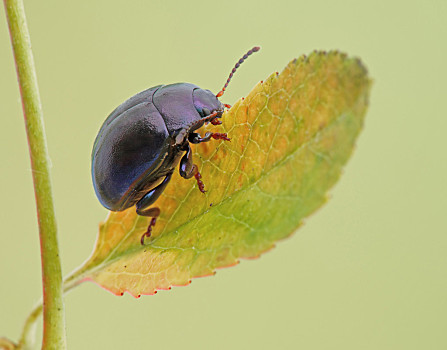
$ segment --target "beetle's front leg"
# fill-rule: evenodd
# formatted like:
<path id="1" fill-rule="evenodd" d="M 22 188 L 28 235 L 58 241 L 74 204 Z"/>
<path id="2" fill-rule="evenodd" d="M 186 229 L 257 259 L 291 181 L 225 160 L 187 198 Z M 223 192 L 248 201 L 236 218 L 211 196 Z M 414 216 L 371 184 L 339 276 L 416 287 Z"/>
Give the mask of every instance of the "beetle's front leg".
<path id="1" fill-rule="evenodd" d="M 205 188 L 203 183 L 201 179 L 201 175 L 198 169 L 197 165 L 193 164 L 192 153 L 189 143 L 187 146 L 185 155 L 181 158 L 179 170 L 180 174 L 183 178 L 188 179 L 194 176 L 197 182 L 199 189 L 202 193 L 205 193 Z"/>
<path id="2" fill-rule="evenodd" d="M 230 141 L 226 133 L 215 133 L 207 132 L 203 138 L 197 133 L 191 133 L 188 138 L 188 139 L 191 143 L 196 144 L 204 142 L 207 142 L 211 140 L 211 138 L 218 140 L 219 139 L 227 141 Z"/>
<path id="3" fill-rule="evenodd" d="M 157 207 L 149 208 L 160 196 L 166 187 L 172 176 L 172 172 L 165 177 L 162 183 L 147 193 L 137 202 L 136 207 L 136 211 L 138 215 L 152 217 L 149 225 L 145 233 L 141 237 L 141 244 L 144 245 L 144 239 L 151 236 L 152 228 L 155 225 L 157 217 L 160 215 L 160 209 Z"/>

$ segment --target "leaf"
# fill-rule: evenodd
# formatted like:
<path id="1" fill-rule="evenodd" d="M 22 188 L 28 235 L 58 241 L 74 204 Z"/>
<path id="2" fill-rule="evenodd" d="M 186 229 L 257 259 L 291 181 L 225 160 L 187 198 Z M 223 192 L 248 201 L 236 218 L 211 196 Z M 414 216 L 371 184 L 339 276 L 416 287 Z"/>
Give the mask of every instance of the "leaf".
<path id="1" fill-rule="evenodd" d="M 207 190 L 206 195 L 201 194 L 194 179 L 186 180 L 175 174 L 167 188 L 156 204 L 163 211 L 146 246 L 140 246 L 140 238 L 147 228 L 149 218 L 137 217 L 134 208 L 119 213 L 110 213 L 106 221 L 100 225 L 99 234 L 93 254 L 83 266 L 66 280 L 66 288 L 90 279 L 118 296 L 128 292 L 134 296 L 156 293 L 156 289 L 169 289 L 173 285 L 187 285 L 193 277 L 211 275 L 218 268 L 234 265 L 241 258 L 253 258 L 272 248 L 275 242 L 288 236 L 299 227 L 303 219 L 311 214 L 326 201 L 326 193 L 336 182 L 353 149 L 355 141 L 361 129 L 367 106 L 370 83 L 366 70 L 358 59 L 349 58 L 338 52 L 314 52 L 308 57 L 302 57 L 289 63 L 281 74 L 273 74 L 264 82 L 259 83 L 247 97 L 238 101 L 223 117 L 223 127 L 209 125 L 200 130 L 203 134 L 208 129 L 228 133 L 232 142 L 216 141 L 194 146 L 194 159 L 200 170 Z"/>

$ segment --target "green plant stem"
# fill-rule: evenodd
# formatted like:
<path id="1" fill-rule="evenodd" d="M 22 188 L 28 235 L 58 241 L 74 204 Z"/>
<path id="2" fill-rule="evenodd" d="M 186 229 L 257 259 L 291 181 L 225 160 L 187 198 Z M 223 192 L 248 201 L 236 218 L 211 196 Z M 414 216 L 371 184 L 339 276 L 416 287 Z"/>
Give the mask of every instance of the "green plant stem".
<path id="1" fill-rule="evenodd" d="M 37 210 L 41 250 L 43 290 L 43 309 L 44 327 L 42 349 L 56 349 L 61 350 L 66 349 L 65 322 L 64 307 L 62 293 L 62 278 L 57 237 L 57 230 L 54 209 L 49 168 L 49 160 L 44 129 L 42 109 L 39 95 L 36 75 L 29 34 L 27 26 L 23 2 L 22 0 L 4 0 L 4 1 L 16 66 L 21 95 L 30 154 Z"/>
<path id="2" fill-rule="evenodd" d="M 23 350 L 31 348 L 34 342 L 34 332 L 36 324 L 38 318 L 42 312 L 42 300 L 38 303 L 37 303 L 27 318 L 24 325 L 20 339 L 18 345 L 17 350 Z M 83 269 L 74 271 L 64 280 L 63 287 L 63 293 L 66 293 L 77 286 L 83 282 Z"/>

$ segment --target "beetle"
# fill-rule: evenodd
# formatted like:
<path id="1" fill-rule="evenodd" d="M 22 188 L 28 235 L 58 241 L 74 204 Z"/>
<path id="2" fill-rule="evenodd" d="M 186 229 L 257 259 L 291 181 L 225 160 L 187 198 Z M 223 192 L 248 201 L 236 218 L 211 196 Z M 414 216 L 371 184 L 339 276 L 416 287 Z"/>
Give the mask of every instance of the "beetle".
<path id="1" fill-rule="evenodd" d="M 201 192 L 205 193 L 204 185 L 201 179 L 201 175 L 193 161 L 190 143 L 197 144 L 215 139 L 230 141 L 226 133 L 215 133 L 207 132 L 203 137 L 195 131 L 208 122 L 214 125 L 220 125 L 224 109 L 232 106 L 220 102 L 218 98 L 222 96 L 236 70 L 244 60 L 253 53 L 259 51 L 260 47 L 253 47 L 235 65 L 221 91 L 216 95 L 191 83 L 180 83 L 154 86 L 133 96 L 119 106 L 106 118 L 97 135 L 92 149 L 92 176 L 95 192 L 101 204 L 110 211 L 122 211 L 135 205 L 137 214 L 152 218 L 145 233 L 141 237 L 141 244 L 144 245 L 145 236 L 149 238 L 161 210 L 157 207 L 151 207 L 164 191 L 178 165 L 181 177 L 188 179 L 194 176 Z"/>

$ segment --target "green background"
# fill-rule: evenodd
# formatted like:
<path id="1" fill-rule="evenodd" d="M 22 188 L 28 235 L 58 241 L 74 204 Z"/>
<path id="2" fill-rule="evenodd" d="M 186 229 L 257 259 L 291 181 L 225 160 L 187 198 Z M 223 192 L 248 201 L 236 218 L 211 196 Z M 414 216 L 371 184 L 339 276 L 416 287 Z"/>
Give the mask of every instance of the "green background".
<path id="1" fill-rule="evenodd" d="M 236 267 L 219 270 L 216 276 L 193 280 L 193 284 L 138 299 L 115 296 L 91 283 L 83 284 L 65 297 L 69 349 L 406 349 L 447 349 L 447 227 L 446 223 L 447 195 L 447 117 L 445 113 L 447 66 L 447 1 L 214 1 L 64 1 L 48 0 L 25 2 L 42 97 L 50 155 L 64 276 L 89 256 L 95 241 L 98 223 L 107 216 L 92 190 L 90 175 L 90 152 L 96 132 L 109 112 L 131 95 L 158 83 L 191 82 L 218 92 L 237 59 L 252 46 L 261 45 L 263 49 L 240 68 L 222 101 L 232 104 L 273 71 L 280 71 L 293 58 L 316 49 L 338 49 L 362 58 L 374 80 L 369 113 L 355 152 L 333 194 L 331 200 L 294 235 L 257 260 L 243 262 Z M 0 11 L 0 217 L 0 334 L 17 340 L 24 320 L 41 293 L 39 244 L 29 159 L 17 84 L 3 7 Z"/>

